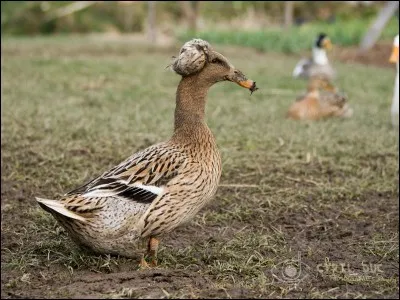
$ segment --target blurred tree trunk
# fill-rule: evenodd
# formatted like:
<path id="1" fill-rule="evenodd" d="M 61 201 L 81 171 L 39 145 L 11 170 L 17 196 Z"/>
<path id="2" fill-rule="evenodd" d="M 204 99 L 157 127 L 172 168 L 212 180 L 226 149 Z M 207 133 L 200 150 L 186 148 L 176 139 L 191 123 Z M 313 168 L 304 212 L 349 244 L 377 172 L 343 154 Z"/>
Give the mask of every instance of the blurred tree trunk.
<path id="1" fill-rule="evenodd" d="M 46 21 L 50 21 L 64 16 L 70 15 L 76 12 L 84 9 L 95 4 L 100 1 L 76 1 L 72 3 L 64 6 L 53 11 L 47 16 Z"/>
<path id="2" fill-rule="evenodd" d="M 156 16 L 155 5 L 155 1 L 148 1 L 148 36 L 149 40 L 151 43 L 155 43 L 156 41 L 156 27 L 155 22 Z"/>
<path id="3" fill-rule="evenodd" d="M 293 23 L 293 10 L 294 12 L 293 5 L 294 5 L 293 1 L 284 1 L 284 28 L 287 29 L 291 27 Z"/>
<path id="4" fill-rule="evenodd" d="M 180 1 L 183 12 L 184 15 L 190 31 L 196 32 L 197 30 L 197 25 L 198 17 L 199 13 L 200 1 Z"/>
<path id="5" fill-rule="evenodd" d="M 123 21 L 125 33 L 126 32 L 131 32 L 132 30 L 134 18 L 134 11 L 133 2 L 129 2 L 123 5 L 127 6 L 123 8 L 124 22 Z"/>
<path id="6" fill-rule="evenodd" d="M 387 23 L 397 10 L 399 6 L 399 1 L 388 1 L 384 7 L 379 12 L 377 17 L 363 38 L 360 44 L 360 51 L 366 51 L 373 47 L 376 42 L 381 34 L 384 28 Z"/>

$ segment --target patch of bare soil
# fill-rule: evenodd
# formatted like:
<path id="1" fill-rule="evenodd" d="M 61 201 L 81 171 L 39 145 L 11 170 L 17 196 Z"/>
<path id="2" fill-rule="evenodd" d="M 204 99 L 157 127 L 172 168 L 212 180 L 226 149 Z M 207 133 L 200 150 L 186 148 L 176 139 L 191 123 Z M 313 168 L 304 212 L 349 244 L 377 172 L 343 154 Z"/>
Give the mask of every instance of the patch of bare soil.
<path id="1" fill-rule="evenodd" d="M 371 254 L 375 251 L 373 237 L 397 231 L 399 218 L 398 214 L 399 204 L 392 193 L 387 194 L 373 192 L 354 199 L 342 199 L 343 203 L 356 203 L 353 209 L 347 211 L 339 210 L 336 202 L 318 210 L 298 210 L 294 209 L 276 210 L 272 215 L 254 209 L 250 217 L 259 225 L 264 222 L 266 226 L 272 225 L 281 229 L 294 252 L 309 253 L 301 258 L 304 267 L 302 276 L 306 276 L 302 283 L 305 290 L 314 289 L 338 289 L 339 295 L 343 295 L 343 290 L 337 280 L 330 277 L 332 268 L 321 264 L 328 256 L 332 264 L 351 261 L 351 266 L 344 266 L 358 272 L 365 265 L 380 265 L 379 269 L 387 278 L 397 276 L 399 270 L 395 259 L 383 259 Z M 187 269 L 156 269 L 136 271 L 134 262 L 124 265 L 120 265 L 104 273 L 99 273 L 94 270 L 86 269 L 67 271 L 65 266 L 57 265 L 31 267 L 24 272 L 14 269 L 1 274 L 2 287 L 1 298 L 23 298 L 62 297 L 82 299 L 89 298 L 169 298 L 245 298 L 260 297 L 259 291 L 248 290 L 231 285 L 220 288 L 213 285 L 214 280 L 213 276 L 205 276 L 197 270 Z M 3 204 L 10 204 L 10 199 L 15 199 L 20 209 L 13 209 L 11 213 L 3 214 L 4 207 L 2 207 L 2 221 L 9 227 L 19 228 L 24 217 L 25 207 L 18 201 L 20 192 L 26 200 L 32 192 L 22 183 L 17 187 L 2 180 L 2 198 L 8 198 Z M 200 232 L 194 228 L 184 226 L 171 236 L 178 234 L 177 243 L 194 243 L 198 240 L 206 240 L 216 234 L 217 229 L 211 228 Z M 6 247 L 12 251 L 18 247 L 18 236 L 7 234 L 2 237 L 2 248 Z M 370 241 L 371 253 L 360 253 L 360 246 Z M 208 210 L 217 211 L 224 208 L 215 200 Z M 291 292 L 290 297 L 304 297 L 304 293 L 299 290 Z M 220 189 L 217 196 L 223 198 L 227 192 L 231 196 L 232 191 Z M 354 293 L 363 291 L 363 286 L 359 284 L 350 289 Z M 244 223 L 233 220 L 231 226 L 240 228 Z M 242 206 L 252 205 L 247 199 Z M 398 297 L 397 292 L 393 292 L 389 297 Z M 16 277 L 21 283 L 14 287 Z M 229 239 L 229 234 L 217 237 Z M 305 199 L 313 203 L 316 199 Z M 377 207 L 376 203 L 386 203 Z M 344 279 L 342 284 L 348 286 Z M 324 271 L 319 273 L 314 270 Z M 8 253 L 2 251 L 3 255 Z M 286 287 L 284 282 L 282 288 Z"/>
<path id="2" fill-rule="evenodd" d="M 334 59 L 337 59 L 342 62 L 349 63 L 355 63 L 371 65 L 382 67 L 393 67 L 393 64 L 389 63 L 389 59 L 392 49 L 392 42 L 388 41 L 381 41 L 373 46 L 370 50 L 364 52 L 360 52 L 357 46 L 347 47 L 341 47 L 337 46 L 334 51 L 332 55 Z"/>
<path id="3" fill-rule="evenodd" d="M 82 299 L 89 298 L 101 298 L 105 296 L 112 297 L 127 297 L 131 298 L 142 297 L 155 299 L 165 297 L 172 293 L 176 295 L 178 293 L 190 294 L 197 293 L 210 285 L 209 281 L 198 274 L 182 270 L 145 270 L 138 272 L 134 270 L 130 272 L 119 272 L 107 274 L 100 274 L 88 271 L 79 272 L 72 276 L 64 278 L 60 281 L 54 281 L 50 269 L 47 274 L 47 280 L 42 278 L 39 280 L 32 278 L 28 287 L 15 293 L 11 292 L 7 293 L 6 297 L 42 297 L 44 291 L 54 297 L 59 297 L 78 298 Z"/>
<path id="4" fill-rule="evenodd" d="M 284 224 L 291 237 L 290 243 L 294 250 L 304 254 L 299 258 L 303 267 L 301 276 L 305 278 L 304 283 L 305 288 L 317 287 L 321 290 L 338 290 L 330 295 L 343 296 L 343 291 L 347 289 L 349 297 L 362 294 L 373 285 L 380 286 L 376 291 L 377 295 L 386 292 L 382 286 L 383 278 L 398 278 L 399 270 L 398 261 L 394 258 L 385 257 L 393 254 L 391 251 L 398 239 L 387 240 L 387 232 L 397 232 L 399 219 L 398 213 L 399 207 L 398 199 L 392 196 L 376 193 L 372 193 L 359 198 L 357 210 L 348 214 L 355 214 L 349 218 L 344 212 L 340 212 L 334 208 L 312 213 L 306 218 L 295 213 L 283 216 L 279 223 Z M 398 298 L 398 290 L 386 294 L 383 298 Z M 348 288 L 349 283 L 353 288 Z M 377 202 L 382 204 L 377 206 Z M 303 296 L 299 292 L 299 297 Z"/>

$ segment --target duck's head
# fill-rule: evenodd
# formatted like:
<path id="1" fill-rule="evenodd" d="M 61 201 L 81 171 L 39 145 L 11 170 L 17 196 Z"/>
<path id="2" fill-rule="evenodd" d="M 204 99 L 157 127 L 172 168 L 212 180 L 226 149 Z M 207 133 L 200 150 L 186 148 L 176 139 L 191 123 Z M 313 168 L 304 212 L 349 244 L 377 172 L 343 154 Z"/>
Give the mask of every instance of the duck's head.
<path id="1" fill-rule="evenodd" d="M 332 43 L 329 37 L 324 33 L 320 33 L 315 41 L 315 43 L 314 47 L 321 49 L 330 50 L 332 47 Z"/>
<path id="2" fill-rule="evenodd" d="M 397 35 L 394 40 L 393 45 L 392 52 L 389 61 L 392 63 L 398 63 L 399 61 L 399 35 Z"/>
<path id="3" fill-rule="evenodd" d="M 200 39 L 192 39 L 184 44 L 180 50 L 178 57 L 175 58 L 171 66 L 174 71 L 183 77 L 197 76 L 197 80 L 201 80 L 209 85 L 222 81 L 229 81 L 234 82 L 243 87 L 248 89 L 252 92 L 258 89 L 255 82 L 249 79 L 239 70 L 234 67 L 228 60 L 228 59 L 218 52 L 214 51 L 208 42 Z"/>

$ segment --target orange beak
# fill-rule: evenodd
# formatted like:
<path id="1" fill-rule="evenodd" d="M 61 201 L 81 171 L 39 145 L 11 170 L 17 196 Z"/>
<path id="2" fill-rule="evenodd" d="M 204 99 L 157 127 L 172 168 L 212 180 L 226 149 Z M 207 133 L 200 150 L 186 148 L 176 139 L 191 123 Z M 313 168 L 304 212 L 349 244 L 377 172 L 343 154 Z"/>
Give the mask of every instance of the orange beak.
<path id="1" fill-rule="evenodd" d="M 243 87 L 246 88 L 251 89 L 254 84 L 255 83 L 251 80 L 246 80 L 244 81 L 239 81 L 238 84 Z"/>
<path id="2" fill-rule="evenodd" d="M 236 69 L 232 69 L 232 70 L 231 74 L 225 77 L 225 80 L 228 80 L 236 83 L 242 87 L 249 89 L 251 92 L 251 94 L 258 89 L 256 86 L 256 82 L 253 81 L 246 78 L 246 76 L 240 71 Z"/>
<path id="3" fill-rule="evenodd" d="M 389 62 L 393 63 L 397 63 L 399 60 L 399 46 L 394 46 L 390 57 Z"/>
<path id="4" fill-rule="evenodd" d="M 255 82 L 251 80 L 246 80 L 244 81 L 238 81 L 237 83 L 241 86 L 250 90 L 251 92 L 251 94 L 255 91 L 259 89 L 256 87 L 256 82 Z"/>
<path id="5" fill-rule="evenodd" d="M 330 50 L 332 47 L 332 43 L 330 39 L 329 38 L 325 38 L 322 44 L 323 48 L 328 49 L 326 50 Z"/>

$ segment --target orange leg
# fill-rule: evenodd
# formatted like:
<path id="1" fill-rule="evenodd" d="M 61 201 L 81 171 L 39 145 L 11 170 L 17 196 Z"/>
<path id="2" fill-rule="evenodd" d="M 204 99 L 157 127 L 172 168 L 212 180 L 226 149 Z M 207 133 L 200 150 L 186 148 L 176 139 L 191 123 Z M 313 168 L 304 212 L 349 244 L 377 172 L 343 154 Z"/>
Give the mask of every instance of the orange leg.
<path id="1" fill-rule="evenodd" d="M 146 262 L 146 258 L 144 253 L 142 254 L 141 255 L 140 261 L 138 267 L 139 270 L 148 269 L 150 268 L 149 264 Z M 144 247 L 145 245 L 145 240 L 141 240 L 141 247 Z"/>
<path id="2" fill-rule="evenodd" d="M 147 253 L 151 260 L 150 261 L 150 266 L 153 266 L 151 267 L 157 266 L 157 252 L 159 244 L 159 240 L 153 237 L 150 237 L 148 244 L 148 248 Z"/>
<path id="3" fill-rule="evenodd" d="M 150 268 L 146 261 L 144 257 L 144 254 L 141 258 L 139 265 L 139 270 L 146 269 Z"/>

